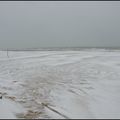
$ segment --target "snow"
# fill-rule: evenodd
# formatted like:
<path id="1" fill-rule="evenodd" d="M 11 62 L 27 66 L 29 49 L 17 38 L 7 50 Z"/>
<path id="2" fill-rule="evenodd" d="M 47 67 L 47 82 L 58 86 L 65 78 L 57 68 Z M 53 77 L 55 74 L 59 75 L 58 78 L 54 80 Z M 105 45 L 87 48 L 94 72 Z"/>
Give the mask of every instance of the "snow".
<path id="1" fill-rule="evenodd" d="M 18 113 L 23 111 L 23 109 L 19 104 L 15 103 L 12 101 L 8 99 L 3 98 L 3 99 L 0 100 L 0 109 L 1 107 L 0 112 L 0 119 L 7 119 L 11 118 L 12 119 L 16 119 L 17 117 L 13 114 Z"/>
<path id="2" fill-rule="evenodd" d="M 6 51 L 0 51 L 0 93 L 3 97 L 3 99 L 0 99 L 0 108 L 4 108 L 0 112 L 0 118 L 61 118 L 59 119 L 66 118 L 120 118 L 120 82 L 120 50 L 114 50 L 92 49 L 88 49 L 84 50 L 52 51 L 8 51 L 9 58 Z"/>

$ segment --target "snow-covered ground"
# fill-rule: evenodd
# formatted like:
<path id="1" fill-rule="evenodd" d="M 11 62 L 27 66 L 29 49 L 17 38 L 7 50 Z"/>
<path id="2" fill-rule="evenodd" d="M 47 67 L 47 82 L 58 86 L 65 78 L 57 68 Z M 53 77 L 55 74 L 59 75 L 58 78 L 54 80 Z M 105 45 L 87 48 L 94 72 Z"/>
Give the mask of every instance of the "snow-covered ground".
<path id="1" fill-rule="evenodd" d="M 0 101 L 0 108 L 2 108 L 0 111 L 0 118 L 120 118 L 120 50 L 114 50 L 92 49 L 87 49 L 89 50 L 71 51 L 24 51 L 8 51 L 9 58 L 6 51 L 0 51 L 0 94 L 4 97 Z"/>

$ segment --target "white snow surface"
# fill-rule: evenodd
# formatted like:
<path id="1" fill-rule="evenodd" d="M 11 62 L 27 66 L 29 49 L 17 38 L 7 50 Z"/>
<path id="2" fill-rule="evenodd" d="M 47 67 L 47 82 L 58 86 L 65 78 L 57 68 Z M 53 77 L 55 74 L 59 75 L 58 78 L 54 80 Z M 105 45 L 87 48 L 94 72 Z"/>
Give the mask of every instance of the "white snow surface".
<path id="1" fill-rule="evenodd" d="M 0 93 L 3 97 L 3 99 L 0 99 L 0 118 L 61 118 L 59 119 L 66 118 L 120 118 L 120 50 L 106 50 L 96 49 L 91 50 L 87 49 L 89 50 L 71 51 L 24 51 L 8 51 L 9 58 L 6 51 L 0 51 Z"/>

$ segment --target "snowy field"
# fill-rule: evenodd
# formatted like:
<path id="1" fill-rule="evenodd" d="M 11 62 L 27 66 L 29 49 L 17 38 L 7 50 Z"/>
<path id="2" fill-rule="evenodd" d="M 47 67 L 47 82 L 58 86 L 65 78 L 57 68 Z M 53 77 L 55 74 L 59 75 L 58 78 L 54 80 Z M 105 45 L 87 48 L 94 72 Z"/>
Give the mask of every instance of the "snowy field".
<path id="1" fill-rule="evenodd" d="M 2 99 L 0 99 L 0 114 L 0 118 L 62 118 L 96 118 L 120 118 L 120 50 L 115 50 L 93 49 L 85 49 L 87 50 L 73 51 L 26 51 L 8 51 L 9 58 L 6 51 L 0 51 L 0 95 L 2 95 Z"/>

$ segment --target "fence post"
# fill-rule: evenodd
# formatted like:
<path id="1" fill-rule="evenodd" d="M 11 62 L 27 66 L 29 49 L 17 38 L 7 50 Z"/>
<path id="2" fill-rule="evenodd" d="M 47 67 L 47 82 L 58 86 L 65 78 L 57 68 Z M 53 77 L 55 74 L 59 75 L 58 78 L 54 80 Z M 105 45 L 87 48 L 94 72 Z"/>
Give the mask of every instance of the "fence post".
<path id="1" fill-rule="evenodd" d="M 9 59 L 8 48 L 7 50 L 7 56 Z"/>

